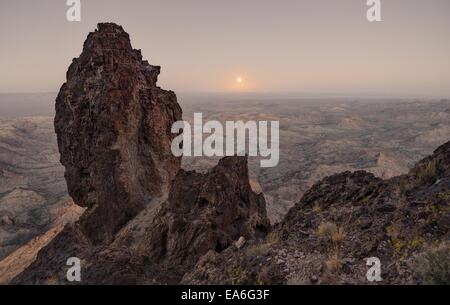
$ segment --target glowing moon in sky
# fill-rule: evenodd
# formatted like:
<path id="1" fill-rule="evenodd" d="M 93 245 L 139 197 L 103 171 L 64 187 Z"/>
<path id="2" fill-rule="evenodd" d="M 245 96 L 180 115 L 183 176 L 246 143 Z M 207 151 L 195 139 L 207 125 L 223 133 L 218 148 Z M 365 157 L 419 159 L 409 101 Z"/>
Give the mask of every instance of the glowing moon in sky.
<path id="1" fill-rule="evenodd" d="M 242 77 L 238 77 L 237 80 L 238 83 L 242 83 L 243 81 Z"/>

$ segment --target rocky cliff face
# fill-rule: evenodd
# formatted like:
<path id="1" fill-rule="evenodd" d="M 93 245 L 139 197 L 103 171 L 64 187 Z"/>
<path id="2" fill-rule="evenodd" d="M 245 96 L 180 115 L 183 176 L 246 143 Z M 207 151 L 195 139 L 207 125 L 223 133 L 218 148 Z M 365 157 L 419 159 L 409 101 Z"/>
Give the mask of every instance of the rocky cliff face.
<path id="1" fill-rule="evenodd" d="M 257 195 L 251 189 L 248 176 L 247 157 L 227 157 L 219 161 L 219 164 L 206 174 L 191 172 L 180 171 L 176 177 L 168 199 L 154 219 L 153 225 L 149 228 L 140 244 L 140 250 L 153 261 L 157 262 L 166 261 L 171 264 L 189 266 L 195 263 L 200 256 L 211 250 L 220 252 L 230 246 L 241 237 L 255 240 L 265 238 L 270 228 L 270 224 L 266 214 L 265 201 L 262 194 Z"/>
<path id="2" fill-rule="evenodd" d="M 81 218 L 80 225 L 83 232 L 94 242 L 112 241 L 114 235 L 126 222 L 139 213 L 153 198 L 163 195 L 169 189 L 169 184 L 180 167 L 180 158 L 173 157 L 170 147 L 173 136 L 170 129 L 174 122 L 181 119 L 182 111 L 173 92 L 163 90 L 155 85 L 161 67 L 153 66 L 143 59 L 140 51 L 132 48 L 128 34 L 118 25 L 106 23 L 98 25 L 97 31 L 89 34 L 80 57 L 74 60 L 67 73 L 67 82 L 62 86 L 56 101 L 55 129 L 69 193 L 76 204 L 88 208 Z"/>

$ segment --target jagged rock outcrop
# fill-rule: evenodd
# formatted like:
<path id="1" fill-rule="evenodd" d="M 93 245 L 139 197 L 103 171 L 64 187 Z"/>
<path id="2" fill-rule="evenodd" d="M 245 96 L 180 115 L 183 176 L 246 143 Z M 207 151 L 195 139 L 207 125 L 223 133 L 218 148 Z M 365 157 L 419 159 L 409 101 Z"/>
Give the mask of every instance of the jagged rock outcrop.
<path id="1" fill-rule="evenodd" d="M 124 224 L 141 211 L 148 202 L 166 192 L 171 181 L 180 168 L 180 158 L 174 157 L 170 149 L 171 141 L 175 135 L 171 134 L 171 126 L 176 121 L 181 120 L 182 111 L 173 92 L 163 90 L 156 86 L 160 67 L 152 66 L 142 58 L 141 52 L 132 48 L 128 34 L 120 26 L 110 23 L 100 23 L 96 31 L 89 34 L 80 57 L 74 60 L 67 73 L 67 82 L 62 86 L 56 101 L 55 129 L 58 137 L 58 144 L 69 192 L 75 203 L 88 209 L 80 219 L 81 230 L 94 242 L 112 241 L 114 235 Z"/>
<path id="2" fill-rule="evenodd" d="M 126 231 L 126 235 L 109 245 L 96 245 L 86 238 L 78 225 L 68 226 L 45 247 L 39 253 L 36 261 L 15 279 L 13 283 L 28 284 L 36 284 L 67 283 L 65 266 L 67 258 L 75 256 L 83 261 L 83 284 L 172 284 L 180 282 L 184 274 L 193 267 L 201 256 L 211 252 L 220 253 L 234 247 L 233 243 L 242 236 L 253 243 L 265 238 L 270 229 L 270 224 L 266 214 L 264 196 L 254 193 L 251 189 L 248 177 L 247 157 L 225 157 L 209 173 L 203 174 L 180 170 L 174 181 L 168 200 L 162 204 L 158 211 L 152 218 L 152 222 L 137 224 L 148 228 L 142 238 L 134 241 L 138 246 L 127 243 L 134 238 L 132 230 Z"/>
<path id="3" fill-rule="evenodd" d="M 375 257 L 381 259 L 382 284 L 397 284 L 448 283 L 450 276 L 450 246 L 448 242 L 450 237 L 450 142 L 440 147 L 430 156 L 417 163 L 408 175 L 383 180 L 363 171 L 342 173 L 327 177 L 316 183 L 290 211 L 264 242 L 246 245 L 241 251 L 227 249 L 222 255 L 210 253 L 200 258 L 195 267 L 183 276 L 183 284 L 231 284 L 235 283 L 248 284 L 262 283 L 275 284 L 283 283 L 298 284 L 368 284 L 366 258 Z M 255 265 L 267 267 L 258 269 Z"/>
<path id="4" fill-rule="evenodd" d="M 264 195 L 254 193 L 249 183 L 247 157 L 226 157 L 219 161 L 219 164 L 207 173 L 203 174 L 181 170 L 176 177 L 168 199 L 154 219 L 153 223 L 149 228 L 140 244 L 139 251 L 155 262 L 166 262 L 180 266 L 192 266 L 200 256 L 211 250 L 219 252 L 227 248 L 241 237 L 253 240 L 264 239 L 270 229 L 270 223 L 266 214 Z"/>

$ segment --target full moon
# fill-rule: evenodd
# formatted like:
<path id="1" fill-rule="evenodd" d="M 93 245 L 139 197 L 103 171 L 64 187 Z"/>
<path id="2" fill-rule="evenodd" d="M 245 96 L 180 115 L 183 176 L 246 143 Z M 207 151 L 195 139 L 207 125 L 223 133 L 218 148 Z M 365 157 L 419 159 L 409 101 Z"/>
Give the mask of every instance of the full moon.
<path id="1" fill-rule="evenodd" d="M 237 80 L 238 83 L 242 83 L 243 81 L 244 80 L 240 77 L 238 77 Z"/>

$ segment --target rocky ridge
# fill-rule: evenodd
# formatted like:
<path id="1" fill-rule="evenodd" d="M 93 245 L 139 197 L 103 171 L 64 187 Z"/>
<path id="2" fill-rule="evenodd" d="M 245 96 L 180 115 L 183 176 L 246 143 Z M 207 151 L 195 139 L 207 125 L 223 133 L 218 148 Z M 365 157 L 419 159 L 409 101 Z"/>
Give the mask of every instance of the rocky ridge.
<path id="1" fill-rule="evenodd" d="M 315 184 L 289 212 L 285 218 L 262 243 L 250 244 L 240 250 L 231 249 L 220 255 L 212 252 L 201 258 L 193 271 L 185 275 L 183 282 L 199 284 L 252 284 L 256 283 L 279 284 L 368 284 L 366 258 L 378 257 L 382 264 L 382 284 L 413 284 L 450 283 L 450 248 L 448 243 L 450 236 L 450 141 L 436 150 L 433 155 L 422 160 L 406 175 L 383 180 L 363 171 L 342 173 L 327 177 Z"/>

